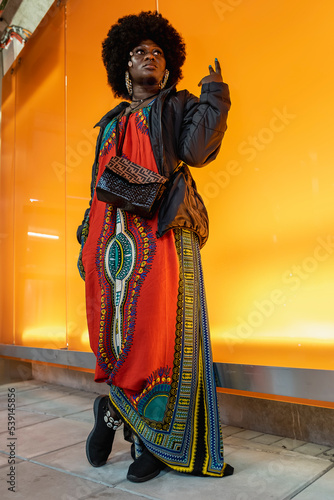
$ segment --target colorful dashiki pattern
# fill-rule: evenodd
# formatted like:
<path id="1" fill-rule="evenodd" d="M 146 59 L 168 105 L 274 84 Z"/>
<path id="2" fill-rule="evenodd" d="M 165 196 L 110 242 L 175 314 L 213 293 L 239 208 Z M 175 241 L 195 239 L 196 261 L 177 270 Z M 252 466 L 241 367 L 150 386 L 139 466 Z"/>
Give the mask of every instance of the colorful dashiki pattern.
<path id="1" fill-rule="evenodd" d="M 147 220 L 98 201 L 94 195 L 89 216 L 85 222 L 82 250 L 79 260 L 79 269 L 86 282 L 87 317 L 91 346 L 97 358 L 95 380 L 108 382 L 111 401 L 134 432 L 151 452 L 171 467 L 182 472 L 192 472 L 197 459 L 198 441 L 203 442 L 204 451 L 200 466 L 201 472 L 206 475 L 223 476 L 225 468 L 210 343 L 199 245 L 196 234 L 186 229 L 171 231 L 156 239 L 157 217 Z M 131 113 L 123 146 L 123 155 L 132 161 L 157 172 L 148 132 L 148 115 L 150 107 Z M 97 181 L 111 156 L 115 154 L 115 118 L 105 129 L 100 152 L 99 170 L 96 174 Z M 124 129 L 123 118 L 120 125 L 120 137 Z"/>

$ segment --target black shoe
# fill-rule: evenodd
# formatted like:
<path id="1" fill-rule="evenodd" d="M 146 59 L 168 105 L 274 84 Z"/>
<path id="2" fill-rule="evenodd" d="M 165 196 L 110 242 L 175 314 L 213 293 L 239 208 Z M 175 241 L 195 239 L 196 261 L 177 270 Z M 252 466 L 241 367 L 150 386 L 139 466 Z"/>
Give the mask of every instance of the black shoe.
<path id="1" fill-rule="evenodd" d="M 234 471 L 234 467 L 230 466 L 232 465 L 226 464 L 224 471 L 224 477 L 226 476 L 233 475 Z"/>
<path id="2" fill-rule="evenodd" d="M 95 423 L 93 428 L 86 441 L 86 455 L 89 462 L 92 466 L 97 467 L 103 466 L 106 462 L 110 454 L 112 447 L 116 430 L 121 424 L 120 419 L 114 420 L 110 413 L 110 409 L 108 404 L 109 398 L 108 396 L 98 396 L 95 401 L 93 409 L 94 411 Z"/>
<path id="3" fill-rule="evenodd" d="M 133 442 L 131 445 L 131 456 L 134 461 L 136 458 L 135 449 L 135 445 Z"/>
<path id="4" fill-rule="evenodd" d="M 145 448 L 143 452 L 130 466 L 128 470 L 127 479 L 132 482 L 138 483 L 147 481 L 157 476 L 166 466 L 165 464 L 158 459 L 153 455 Z"/>

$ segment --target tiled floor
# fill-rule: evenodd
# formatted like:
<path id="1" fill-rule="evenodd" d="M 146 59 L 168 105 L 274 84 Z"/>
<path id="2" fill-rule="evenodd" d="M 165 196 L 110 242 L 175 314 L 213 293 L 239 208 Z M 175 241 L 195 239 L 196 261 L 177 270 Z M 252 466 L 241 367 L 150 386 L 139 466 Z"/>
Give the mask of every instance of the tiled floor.
<path id="1" fill-rule="evenodd" d="M 135 484 L 126 480 L 126 474 L 131 461 L 129 446 L 123 439 L 122 430 L 117 431 L 112 453 L 108 462 L 103 468 L 92 468 L 85 457 L 85 441 L 93 422 L 92 404 L 97 394 L 32 381 L 9 385 L 15 389 L 15 418 L 16 428 L 14 437 L 8 435 L 8 385 L 0 386 L 0 497 L 4 500 L 92 500 L 97 499 L 138 500 L 142 499 L 161 500 L 203 500 L 288 500 L 293 498 L 297 500 L 334 500 L 334 448 L 293 440 L 229 426 L 223 428 L 226 461 L 235 467 L 235 475 L 224 478 L 198 478 L 177 473 L 170 470 L 161 472 L 157 478 L 142 484 Z M 11 478 L 16 492 L 10 491 L 10 451 L 15 447 L 15 475 Z"/>

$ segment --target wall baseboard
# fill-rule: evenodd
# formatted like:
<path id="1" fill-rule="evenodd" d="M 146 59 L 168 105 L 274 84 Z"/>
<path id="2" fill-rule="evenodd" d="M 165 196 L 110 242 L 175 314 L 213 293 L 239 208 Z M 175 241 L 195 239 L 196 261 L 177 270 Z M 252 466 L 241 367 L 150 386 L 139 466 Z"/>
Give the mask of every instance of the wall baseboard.
<path id="1" fill-rule="evenodd" d="M 223 424 L 280 436 L 326 446 L 334 446 L 334 409 L 262 399 L 252 397 L 218 393 L 218 400 L 220 413 Z"/>

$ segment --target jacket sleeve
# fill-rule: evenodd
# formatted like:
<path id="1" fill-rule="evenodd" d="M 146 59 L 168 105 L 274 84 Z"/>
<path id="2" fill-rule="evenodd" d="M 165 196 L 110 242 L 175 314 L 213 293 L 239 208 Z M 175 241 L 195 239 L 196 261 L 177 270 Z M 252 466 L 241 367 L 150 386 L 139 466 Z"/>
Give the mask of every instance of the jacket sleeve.
<path id="1" fill-rule="evenodd" d="M 180 159 L 191 166 L 200 167 L 204 166 L 216 158 L 220 148 L 223 137 L 227 127 L 226 122 L 231 103 L 230 104 L 229 90 L 228 85 L 222 82 L 211 82 L 202 85 L 202 90 L 200 100 L 191 94 L 188 94 L 184 109 L 181 133 L 178 143 L 178 154 Z"/>

